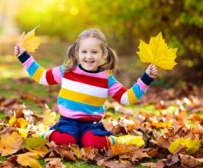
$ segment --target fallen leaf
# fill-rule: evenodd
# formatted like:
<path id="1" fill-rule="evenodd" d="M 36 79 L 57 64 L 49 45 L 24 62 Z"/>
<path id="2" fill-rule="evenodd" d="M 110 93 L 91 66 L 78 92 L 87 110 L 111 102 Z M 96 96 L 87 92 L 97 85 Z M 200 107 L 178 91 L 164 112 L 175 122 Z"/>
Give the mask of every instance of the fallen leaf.
<path id="1" fill-rule="evenodd" d="M 66 166 L 60 161 L 63 159 L 59 158 L 49 158 L 44 160 L 49 162 L 45 165 L 45 168 L 66 168 Z"/>
<path id="2" fill-rule="evenodd" d="M 39 157 L 37 153 L 27 152 L 28 153 L 20 154 L 18 155 L 17 162 L 23 166 L 28 166 L 32 168 L 42 168 L 42 167 L 38 161 L 37 160 Z"/>
<path id="3" fill-rule="evenodd" d="M 142 166 L 152 168 L 157 168 L 157 165 L 156 164 L 152 162 L 147 162 L 149 163 L 141 163 Z"/>
<path id="4" fill-rule="evenodd" d="M 186 148 L 186 152 L 189 154 L 193 154 L 199 149 L 200 143 L 201 141 L 197 139 L 193 140 L 192 141 L 190 137 L 186 139 L 185 139 L 181 137 L 181 138 L 176 139 L 175 141 L 170 143 L 170 145 L 168 149 L 170 152 L 174 154 L 175 153 L 176 153 L 179 146 L 185 146 Z"/>
<path id="5" fill-rule="evenodd" d="M 180 154 L 179 157 L 180 155 L 181 162 L 185 167 L 190 168 L 197 167 L 202 165 L 202 162 L 200 162 L 195 158 L 192 156 L 188 155 L 184 155 Z"/>
<path id="6" fill-rule="evenodd" d="M 5 156 L 13 154 L 17 152 L 21 147 L 21 145 L 23 141 L 22 137 L 17 133 L 16 132 L 12 132 L 12 134 L 8 133 L 5 134 L 1 136 L 0 143 L 0 150 L 1 156 Z"/>
<path id="7" fill-rule="evenodd" d="M 98 153 L 98 149 L 97 149 L 90 147 L 84 147 L 86 148 L 81 148 L 82 157 L 80 158 L 83 159 L 85 161 L 89 160 L 93 160 L 94 158 Z"/>
<path id="8" fill-rule="evenodd" d="M 30 148 L 34 149 L 40 146 L 44 146 L 46 144 L 46 140 L 40 137 L 34 137 L 30 138 L 26 138 L 24 141 L 23 146 L 26 148 Z"/>

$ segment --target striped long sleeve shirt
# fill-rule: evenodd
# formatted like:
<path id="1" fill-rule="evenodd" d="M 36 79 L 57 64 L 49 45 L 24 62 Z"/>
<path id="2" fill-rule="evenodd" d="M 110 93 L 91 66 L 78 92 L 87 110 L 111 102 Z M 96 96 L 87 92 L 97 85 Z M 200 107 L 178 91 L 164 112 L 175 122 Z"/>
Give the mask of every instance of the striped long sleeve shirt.
<path id="1" fill-rule="evenodd" d="M 69 72 L 63 73 L 62 68 L 63 70 L 64 65 L 59 66 L 52 69 L 44 70 L 26 51 L 18 57 L 22 63 L 24 67 L 32 78 L 37 82 L 44 85 L 48 85 L 61 84 L 61 88 L 58 97 L 58 107 L 60 115 L 69 118 L 82 120 L 86 121 L 99 121 L 103 118 L 105 110 L 104 105 L 108 95 L 117 101 L 122 104 L 133 104 L 142 97 L 148 87 L 153 80 L 145 72 L 143 75 L 130 89 L 126 89 L 121 83 L 117 81 L 111 73 L 107 70 L 96 73 L 90 73 L 83 70 L 78 66 L 73 70 Z"/>

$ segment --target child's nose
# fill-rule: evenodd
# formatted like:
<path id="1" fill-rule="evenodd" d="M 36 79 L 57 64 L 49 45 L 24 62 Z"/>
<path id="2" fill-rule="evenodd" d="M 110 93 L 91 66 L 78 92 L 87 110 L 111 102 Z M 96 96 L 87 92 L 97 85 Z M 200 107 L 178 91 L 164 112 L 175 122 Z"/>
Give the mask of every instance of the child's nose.
<path id="1" fill-rule="evenodd" d="M 90 53 L 89 53 L 85 56 L 88 58 L 92 58 L 92 54 Z"/>

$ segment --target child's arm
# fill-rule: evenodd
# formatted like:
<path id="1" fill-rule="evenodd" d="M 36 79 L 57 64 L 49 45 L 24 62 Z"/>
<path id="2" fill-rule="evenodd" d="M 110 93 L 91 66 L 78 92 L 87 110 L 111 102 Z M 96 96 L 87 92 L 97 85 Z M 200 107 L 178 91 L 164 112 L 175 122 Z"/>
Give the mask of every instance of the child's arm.
<path id="1" fill-rule="evenodd" d="M 137 83 L 136 83 L 129 89 L 127 89 L 119 82 L 110 74 L 108 80 L 109 78 L 109 87 L 108 85 L 109 90 L 108 94 L 117 101 L 121 103 L 122 104 L 133 104 L 142 97 L 153 80 L 157 77 L 158 73 L 157 69 L 155 65 L 150 64 L 141 78 L 138 79 Z"/>
<path id="2" fill-rule="evenodd" d="M 24 67 L 32 78 L 37 82 L 44 85 L 52 85 L 56 84 L 61 83 L 62 77 L 63 75 L 62 70 L 63 66 L 55 67 L 56 68 L 46 70 L 41 67 L 33 58 L 33 57 L 29 55 L 21 45 L 17 44 L 16 45 L 14 48 L 14 54 L 19 57 L 17 58 L 20 60 Z"/>

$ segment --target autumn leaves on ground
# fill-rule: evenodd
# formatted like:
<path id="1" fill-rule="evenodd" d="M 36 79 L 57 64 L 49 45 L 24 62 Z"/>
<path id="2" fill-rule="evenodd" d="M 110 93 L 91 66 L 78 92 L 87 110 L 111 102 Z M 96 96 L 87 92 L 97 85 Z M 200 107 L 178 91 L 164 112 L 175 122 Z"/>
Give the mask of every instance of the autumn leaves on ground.
<path id="1" fill-rule="evenodd" d="M 39 135 L 58 120 L 54 107 L 55 99 L 50 100 L 49 98 L 37 99 L 37 95 L 26 92 L 19 94 L 19 98 L 12 98 L 0 97 L 0 111 L 5 114 L 5 118 L 0 120 L 0 151 L 2 160 L 0 163 L 1 167 L 44 167 L 68 167 L 68 161 L 75 162 L 81 161 L 88 162 L 97 165 L 107 167 L 133 167 L 136 165 L 142 167 L 160 168 L 167 167 L 202 167 L 203 163 L 202 146 L 202 140 L 203 134 L 201 124 L 203 123 L 203 119 L 200 114 L 203 109 L 202 101 L 199 97 L 201 93 L 194 86 L 177 91 L 174 89 L 164 90 L 156 88 L 149 89 L 149 93 L 145 95 L 142 100 L 133 107 L 125 107 L 113 101 L 107 101 L 106 106 L 108 111 L 104 121 L 106 128 L 119 136 L 128 134 L 137 135 L 142 135 L 145 142 L 145 146 L 139 148 L 135 146 L 120 145 L 116 145 L 110 148 L 99 151 L 90 147 L 79 149 L 77 145 L 63 146 L 56 146 L 53 142 L 49 143 L 40 138 Z M 39 115 L 32 110 L 32 107 L 27 107 L 23 102 L 27 99 L 42 107 L 43 114 Z M 22 85 L 29 84 L 33 86 L 35 81 L 25 80 L 20 79 L 16 79 L 16 84 L 18 81 Z M 53 102 L 53 110 L 44 104 Z M 112 117 L 117 114 L 117 118 Z"/>
<path id="2" fill-rule="evenodd" d="M 141 135 L 146 143 L 141 147 L 126 145 L 116 145 L 106 149 L 99 151 L 90 147 L 80 149 L 75 145 L 56 146 L 53 142 L 49 143 L 39 137 L 45 131 L 58 120 L 56 101 L 59 86 L 53 87 L 45 87 L 35 83 L 26 73 L 23 69 L 21 65 L 14 56 L 5 56 L 4 59 L 0 59 L 0 72 L 1 76 L 0 87 L 0 152 L 0 167 L 40 167 L 73 167 L 92 167 L 129 168 L 134 167 L 165 168 L 163 167 L 194 168 L 203 167 L 202 141 L 203 133 L 202 129 L 203 119 L 201 112 L 203 111 L 202 94 L 202 88 L 197 88 L 192 85 L 177 89 L 167 89 L 155 87 L 150 87 L 147 92 L 138 103 L 132 106 L 123 106 L 112 100 L 108 100 L 105 105 L 107 110 L 106 115 L 103 121 L 106 128 L 118 136 L 129 134 L 132 135 Z M 43 65 L 48 66 L 38 58 L 37 59 Z M 44 60 L 51 58 L 49 54 L 47 58 L 40 58 Z"/>

